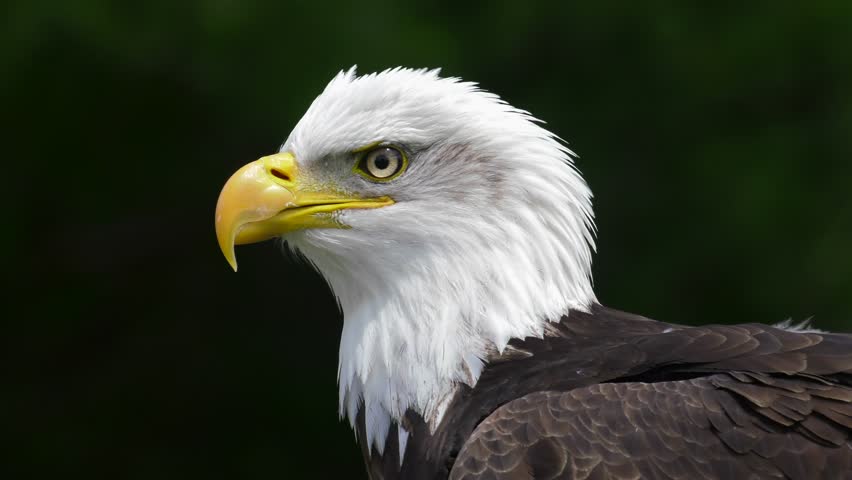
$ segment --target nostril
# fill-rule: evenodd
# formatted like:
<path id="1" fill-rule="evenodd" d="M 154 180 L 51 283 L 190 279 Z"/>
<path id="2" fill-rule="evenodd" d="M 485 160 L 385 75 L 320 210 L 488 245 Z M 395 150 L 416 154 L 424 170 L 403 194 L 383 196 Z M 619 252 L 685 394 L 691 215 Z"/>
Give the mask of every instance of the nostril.
<path id="1" fill-rule="evenodd" d="M 272 168 L 271 170 L 271 174 L 277 178 L 281 179 L 288 182 L 292 180 L 291 179 L 289 175 L 283 171 L 276 168 Z"/>

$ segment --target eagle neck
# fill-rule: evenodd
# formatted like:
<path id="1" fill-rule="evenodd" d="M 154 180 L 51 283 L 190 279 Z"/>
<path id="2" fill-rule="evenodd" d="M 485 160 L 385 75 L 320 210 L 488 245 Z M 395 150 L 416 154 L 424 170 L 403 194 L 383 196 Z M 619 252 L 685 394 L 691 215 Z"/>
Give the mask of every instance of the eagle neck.
<path id="1" fill-rule="evenodd" d="M 506 231 L 500 244 L 480 243 L 477 249 L 458 249 L 459 245 L 421 246 L 419 253 L 408 260 L 392 259 L 384 264 L 397 265 L 391 270 L 368 267 L 376 262 L 349 263 L 338 258 L 333 262 L 316 261 L 338 299 L 344 316 L 338 368 L 340 415 L 348 417 L 354 428 L 358 411 L 364 410 L 366 438 L 358 439 L 382 454 L 392 422 L 400 424 L 408 409 L 422 416 L 432 431 L 439 424 L 459 385 L 475 386 L 490 354 L 501 353 L 511 338 L 542 337 L 548 320 L 557 320 L 570 309 L 585 310 L 596 301 L 591 284 L 588 245 L 583 236 L 578 237 L 587 250 L 583 254 L 566 247 L 566 238 L 554 234 L 537 237 L 535 252 L 529 248 L 529 229 Z"/>

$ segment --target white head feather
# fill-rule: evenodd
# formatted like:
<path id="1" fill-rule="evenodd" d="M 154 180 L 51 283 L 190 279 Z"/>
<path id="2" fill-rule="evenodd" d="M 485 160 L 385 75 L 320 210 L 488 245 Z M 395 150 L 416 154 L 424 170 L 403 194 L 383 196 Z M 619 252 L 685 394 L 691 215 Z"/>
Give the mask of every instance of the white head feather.
<path id="1" fill-rule="evenodd" d="M 340 211 L 338 219 L 351 229 L 318 229 L 290 233 L 283 238 L 315 265 L 329 283 L 342 308 L 344 320 L 339 356 L 340 409 L 353 423 L 359 408 L 366 408 L 367 444 L 382 451 L 391 420 L 399 420 L 409 408 L 419 413 L 435 428 L 458 383 L 475 385 L 489 351 L 501 351 L 510 339 L 543 335 L 547 320 L 557 320 L 570 309 L 586 309 L 595 299 L 591 282 L 591 256 L 594 246 L 591 192 L 572 164 L 571 152 L 529 115 L 471 84 L 454 78 L 439 78 L 438 71 L 395 69 L 359 77 L 351 70 L 338 74 L 315 100 L 280 150 L 294 153 L 301 171 L 340 190 L 365 196 L 388 195 L 397 203 L 380 209 Z M 351 172 L 351 151 L 376 142 L 386 142 L 407 149 L 411 164 L 401 176 L 388 183 L 373 183 Z"/>

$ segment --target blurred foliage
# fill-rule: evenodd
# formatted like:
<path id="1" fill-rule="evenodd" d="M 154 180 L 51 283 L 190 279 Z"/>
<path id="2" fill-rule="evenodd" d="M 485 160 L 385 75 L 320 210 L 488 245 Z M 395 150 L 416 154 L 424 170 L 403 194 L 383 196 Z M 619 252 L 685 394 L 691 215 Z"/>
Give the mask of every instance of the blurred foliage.
<path id="1" fill-rule="evenodd" d="M 581 156 L 578 164 L 595 191 L 600 240 L 595 269 L 598 296 L 610 306 L 680 323 L 774 322 L 813 316 L 819 328 L 852 331 L 852 54 L 852 2 L 507 2 L 251 2 L 223 0 L 156 2 L 82 1 L 22 1 L 0 6 L 0 81 L 6 149 L 4 263 L 7 274 L 7 361 L 11 382 L 2 396 L 2 425 L 12 444 L 9 478 L 50 478 L 80 474 L 92 479 L 314 478 L 317 471 L 360 479 L 363 467 L 349 427 L 337 419 L 336 369 L 340 317 L 322 279 L 305 266 L 287 262 L 272 243 L 241 248 L 239 276 L 229 271 L 215 244 L 212 222 L 215 200 L 222 183 L 239 165 L 275 150 L 331 75 L 355 63 L 363 73 L 398 65 L 444 67 L 444 73 L 475 81 L 541 118 Z"/>

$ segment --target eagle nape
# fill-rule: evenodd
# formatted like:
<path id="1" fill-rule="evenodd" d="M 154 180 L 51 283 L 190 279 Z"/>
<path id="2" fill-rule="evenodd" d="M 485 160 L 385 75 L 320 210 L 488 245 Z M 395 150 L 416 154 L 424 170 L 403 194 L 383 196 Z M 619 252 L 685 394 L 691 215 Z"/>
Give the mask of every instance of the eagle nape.
<path id="1" fill-rule="evenodd" d="M 319 95 L 276 153 L 241 168 L 225 185 L 216 208 L 216 234 L 224 256 L 236 271 L 234 246 L 278 237 L 306 257 L 328 281 L 344 313 L 339 356 L 339 404 L 356 433 L 371 479 L 716 478 L 852 479 L 852 336 L 800 327 L 758 324 L 692 326 L 657 321 L 600 305 L 592 288 L 591 264 L 595 238 L 590 190 L 573 163 L 573 153 L 531 115 L 468 82 L 440 76 L 438 71 L 397 68 L 359 77 L 353 69 L 338 74 Z"/>

